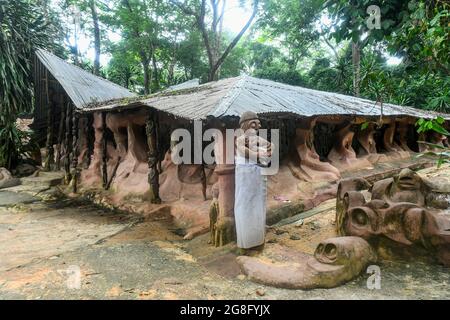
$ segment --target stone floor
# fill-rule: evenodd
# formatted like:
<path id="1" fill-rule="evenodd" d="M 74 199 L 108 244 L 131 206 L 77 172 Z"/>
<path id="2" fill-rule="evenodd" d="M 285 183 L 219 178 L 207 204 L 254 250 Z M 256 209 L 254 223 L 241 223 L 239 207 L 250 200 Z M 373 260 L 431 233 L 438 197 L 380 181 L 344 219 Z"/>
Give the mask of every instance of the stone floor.
<path id="1" fill-rule="evenodd" d="M 236 250 L 232 244 L 222 248 L 214 248 L 208 245 L 208 234 L 184 242 L 172 224 L 170 217 L 163 213 L 140 216 L 111 211 L 73 200 L 56 199 L 44 201 L 32 196 L 25 198 L 16 191 L 0 191 L 0 299 L 450 299 L 448 287 L 450 279 L 449 270 L 437 265 L 430 265 L 418 261 L 390 262 L 386 261 L 379 264 L 381 272 L 381 290 L 370 290 L 367 286 L 369 274 L 364 273 L 353 281 L 335 289 L 320 289 L 307 291 L 279 289 L 263 286 L 250 282 L 241 274 L 235 262 Z M 334 210 L 328 203 L 324 203 L 322 211 L 300 222 L 269 228 L 266 241 L 275 242 L 311 253 L 320 240 L 334 235 Z"/>

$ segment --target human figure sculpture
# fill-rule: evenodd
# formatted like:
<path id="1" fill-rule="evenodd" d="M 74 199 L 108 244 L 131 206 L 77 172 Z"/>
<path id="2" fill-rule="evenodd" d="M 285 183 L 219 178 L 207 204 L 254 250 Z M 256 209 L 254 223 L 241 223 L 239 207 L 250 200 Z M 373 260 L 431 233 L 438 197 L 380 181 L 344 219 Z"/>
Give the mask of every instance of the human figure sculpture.
<path id="1" fill-rule="evenodd" d="M 391 121 L 386 128 L 384 133 L 383 138 L 384 149 L 387 151 L 388 155 L 394 158 L 405 158 L 410 157 L 410 153 L 405 151 L 395 142 L 394 137 L 396 133 L 396 125 L 395 121 Z"/>
<path id="2" fill-rule="evenodd" d="M 441 147 L 445 147 L 445 145 L 447 142 L 447 137 L 444 135 L 434 131 L 432 131 L 431 133 L 430 131 L 430 135 L 429 142 L 433 144 Z M 440 151 L 440 148 L 438 147 L 428 145 L 428 149 L 431 151 Z"/>
<path id="3" fill-rule="evenodd" d="M 371 263 L 376 262 L 377 258 L 375 253 L 369 244 L 363 239 L 359 237 L 338 237 L 324 240 L 317 247 L 313 256 L 291 249 L 277 245 L 272 251 L 275 251 L 274 257 L 270 257 L 271 262 L 254 257 L 241 256 L 236 259 L 243 273 L 247 275 L 250 280 L 259 283 L 280 288 L 299 289 L 332 288 L 351 280 L 357 276 Z"/>
<path id="4" fill-rule="evenodd" d="M 336 132 L 335 139 L 335 143 L 333 147 L 328 155 L 328 159 L 329 159 L 332 165 L 343 171 L 350 169 L 361 168 L 371 168 L 372 166 L 370 162 L 366 159 L 358 159 L 352 145 L 354 134 L 350 129 L 351 123 L 345 125 Z"/>
<path id="5" fill-rule="evenodd" d="M 411 153 L 413 152 L 408 145 L 407 140 L 408 142 L 409 128 L 409 122 L 405 121 L 399 121 L 398 124 L 397 129 L 399 146 L 402 150 Z"/>
<path id="6" fill-rule="evenodd" d="M 340 234 L 362 237 L 373 244 L 382 239 L 388 239 L 400 245 L 423 247 L 436 256 L 438 260 L 446 266 L 450 266 L 450 217 L 442 210 L 448 208 L 449 204 L 445 197 L 440 193 L 433 190 L 429 182 L 422 179 L 419 175 L 408 169 L 403 169 L 398 176 L 378 181 L 371 188 L 371 198 L 368 202 L 359 190 L 351 191 L 352 184 L 347 182 L 346 194 L 341 198 L 342 205 L 337 208 L 336 215 L 337 228 Z M 356 184 L 352 186 L 364 187 L 364 184 Z"/>
<path id="7" fill-rule="evenodd" d="M 258 136 L 258 131 L 261 126 L 260 121 L 255 113 L 251 112 L 244 112 L 240 119 L 240 127 L 243 132 L 236 140 L 235 179 L 235 219 L 237 242 L 237 246 L 242 249 L 249 249 L 264 245 L 265 238 L 266 214 L 266 190 L 267 178 L 262 175 L 262 170 L 261 165 L 267 165 L 266 160 L 271 157 L 272 144 L 266 140 Z"/>
<path id="8" fill-rule="evenodd" d="M 358 157 L 365 157 L 369 162 L 374 163 L 383 162 L 387 160 L 387 157 L 383 154 L 378 154 L 376 146 L 376 142 L 374 138 L 375 131 L 375 127 L 373 123 L 369 123 L 367 128 L 359 130 L 357 134 L 356 133 L 356 138 L 359 143 L 361 147 L 358 152 Z"/>
<path id="9" fill-rule="evenodd" d="M 294 143 L 295 148 L 289 167 L 294 175 L 298 178 L 309 182 L 314 181 L 335 181 L 340 178 L 340 174 L 339 170 L 329 163 L 320 161 L 320 158 L 314 147 L 313 138 L 313 129 L 317 119 L 312 119 L 300 123 L 300 125 L 296 130 L 296 135 Z"/>

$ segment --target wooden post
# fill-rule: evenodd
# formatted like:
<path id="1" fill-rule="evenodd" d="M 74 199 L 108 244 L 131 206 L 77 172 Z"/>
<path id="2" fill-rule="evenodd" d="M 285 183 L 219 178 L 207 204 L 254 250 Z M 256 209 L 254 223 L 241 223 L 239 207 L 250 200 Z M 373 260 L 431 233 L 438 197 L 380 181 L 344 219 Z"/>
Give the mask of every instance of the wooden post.
<path id="1" fill-rule="evenodd" d="M 206 165 L 202 164 L 201 171 L 201 175 L 202 189 L 202 193 L 204 201 L 208 200 L 207 199 L 207 179 L 206 175 L 205 166 Z"/>
<path id="2" fill-rule="evenodd" d="M 45 75 L 46 95 L 47 117 L 47 130 L 46 145 L 47 153 L 45 161 L 45 165 L 44 170 L 47 171 L 51 171 L 52 164 L 54 163 L 54 159 L 53 136 L 53 115 L 54 117 L 53 106 L 54 106 L 52 101 L 50 101 L 49 92 L 49 78 L 48 71 L 47 69 Z"/>
<path id="3" fill-rule="evenodd" d="M 71 125 L 72 111 L 73 113 L 72 107 L 70 103 L 68 103 L 66 108 L 66 112 L 65 139 L 65 153 L 64 158 L 65 180 L 65 184 L 69 184 L 71 180 L 70 163 L 71 165 L 70 159 L 72 142 L 71 129 Z"/>
<path id="4" fill-rule="evenodd" d="M 149 115 L 146 126 L 147 143 L 149 148 L 148 155 L 148 162 L 149 172 L 148 176 L 149 190 L 149 198 L 151 203 L 160 204 L 161 200 L 159 196 L 159 172 L 157 168 L 157 161 L 158 163 L 157 154 L 157 141 L 156 130 L 157 124 L 156 118 L 156 114 L 153 110 Z"/>
<path id="5" fill-rule="evenodd" d="M 78 125 L 79 119 L 74 109 L 73 108 L 72 115 L 72 175 L 71 173 L 72 178 L 71 182 L 73 190 L 73 194 L 77 192 L 78 174 L 78 147 L 79 143 L 78 134 Z"/>
<path id="6" fill-rule="evenodd" d="M 104 111 L 102 114 L 102 132 L 103 130 L 102 139 L 102 184 L 104 189 L 106 190 L 108 184 L 107 163 L 107 141 L 106 128 L 107 130 L 106 121 L 106 114 Z"/>
<path id="7" fill-rule="evenodd" d="M 92 158 L 94 150 L 95 132 L 94 133 L 93 122 L 93 116 L 94 115 L 90 114 L 86 117 L 88 117 L 87 130 L 87 145 L 88 143 L 87 159 L 85 169 L 89 168 Z"/>
<path id="8" fill-rule="evenodd" d="M 61 113 L 59 126 L 58 135 L 57 146 L 56 159 L 56 163 L 55 167 L 58 172 L 61 168 L 61 152 L 64 135 L 64 130 L 65 112 L 64 105 L 61 105 Z"/>

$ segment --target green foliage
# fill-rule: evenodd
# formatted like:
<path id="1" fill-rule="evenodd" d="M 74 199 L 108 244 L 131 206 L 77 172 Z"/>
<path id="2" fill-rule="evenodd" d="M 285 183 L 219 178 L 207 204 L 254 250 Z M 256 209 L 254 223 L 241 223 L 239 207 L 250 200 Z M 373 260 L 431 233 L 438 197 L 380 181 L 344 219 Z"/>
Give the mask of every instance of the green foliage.
<path id="1" fill-rule="evenodd" d="M 450 163 L 450 148 L 445 146 L 427 142 L 423 141 L 419 141 L 419 143 L 426 145 L 430 148 L 430 151 L 425 152 L 418 157 L 428 156 L 437 158 L 437 168 L 441 167 L 444 163 Z M 436 119 L 424 120 L 426 119 L 419 119 L 416 123 L 418 133 L 424 133 L 429 131 L 433 131 L 448 137 L 450 136 L 450 132 L 442 126 L 445 124 L 445 119 L 441 117 L 437 117 Z"/>
<path id="2" fill-rule="evenodd" d="M 284 83 L 352 95 L 355 91 L 353 79 L 359 70 L 359 92 L 361 97 L 378 101 L 377 108 L 385 102 L 450 113 L 450 10 L 448 1 L 436 0 L 260 0 L 258 15 L 249 33 L 239 41 L 221 65 L 217 73 L 219 78 L 233 77 L 243 73 Z M 100 35 L 102 54 L 110 56 L 109 63 L 100 70 L 109 79 L 138 93 L 154 92 L 197 77 L 204 83 L 211 78 L 211 58 L 206 49 L 204 33 L 199 30 L 198 21 L 182 7 L 198 12 L 200 0 L 177 0 L 183 6 L 174 6 L 170 0 L 111 0 L 95 2 L 101 29 Z M 50 0 L 24 0 L 10 1 L 0 0 L 0 128 L 9 128 L 2 132 L 3 138 L 15 139 L 17 146 L 21 146 L 13 125 L 18 114 L 32 111 L 32 92 L 30 62 L 33 47 L 39 46 L 48 48 L 59 42 L 59 29 L 64 33 L 66 48 L 55 48 L 58 55 L 64 58 L 70 58 L 83 68 L 92 72 L 95 65 L 75 47 L 73 36 L 88 37 L 92 46 L 94 42 L 94 27 L 91 9 L 92 0 L 54 0 L 50 6 Z M 214 19 L 212 7 L 219 1 L 206 1 L 205 31 L 212 42 L 213 60 L 218 58 L 235 36 L 226 30 L 226 22 L 231 18 L 226 14 L 224 29 L 211 23 Z M 369 5 L 378 5 L 381 10 L 381 29 L 369 29 L 367 23 Z M 361 57 L 359 69 L 352 50 L 352 41 L 359 44 Z M 6 143 L 2 150 L 11 150 L 11 159 L 17 159 L 21 153 Z M 81 13 L 76 26 L 69 6 L 76 6 Z M 402 59 L 400 64 L 394 66 L 387 63 L 388 54 Z M 110 31 L 120 35 L 120 41 L 112 42 L 108 38 Z M 436 123 L 423 122 L 423 126 L 432 130 L 437 128 Z M 253 1 L 240 1 L 246 7 Z"/>
<path id="3" fill-rule="evenodd" d="M 431 130 L 450 137 L 450 133 L 443 126 L 445 119 L 441 117 L 437 117 L 436 119 L 427 120 L 423 119 L 419 119 L 416 123 L 417 128 L 418 126 L 417 132 L 420 133 L 426 132 Z"/>
<path id="4" fill-rule="evenodd" d="M 32 136 L 30 132 L 25 132 L 20 130 L 17 126 L 15 122 L 7 122 L 0 130 L 0 166 L 3 166 L 7 168 L 11 168 L 15 166 L 20 158 L 25 157 L 29 157 L 31 152 L 35 146 L 32 140 Z"/>
<path id="5" fill-rule="evenodd" d="M 55 44 L 51 35 L 56 33 L 54 25 L 50 24 L 51 20 L 42 14 L 42 8 L 37 5 L 35 1 L 19 0 L 15 1 L 0 1 L 0 120 L 0 166 L 11 168 L 23 153 L 23 135 L 14 124 L 19 113 L 29 113 L 32 109 L 33 88 L 31 80 L 32 54 L 35 47 L 51 47 Z"/>

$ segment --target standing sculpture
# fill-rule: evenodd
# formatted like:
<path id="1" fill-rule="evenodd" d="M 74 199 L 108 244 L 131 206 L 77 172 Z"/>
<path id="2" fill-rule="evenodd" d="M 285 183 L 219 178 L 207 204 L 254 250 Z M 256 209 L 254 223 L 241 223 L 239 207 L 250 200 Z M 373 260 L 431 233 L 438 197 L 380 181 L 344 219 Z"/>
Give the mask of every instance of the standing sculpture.
<path id="1" fill-rule="evenodd" d="M 266 165 L 265 160 L 271 157 L 272 144 L 266 140 L 258 136 L 258 131 L 261 126 L 260 121 L 255 113 L 251 112 L 245 112 L 240 119 L 240 128 L 245 132 L 237 138 L 236 143 L 235 200 L 235 219 L 237 239 L 237 246 L 242 249 L 249 249 L 263 245 L 265 240 L 266 212 L 266 190 L 267 178 L 262 175 L 262 170 L 261 165 Z"/>

